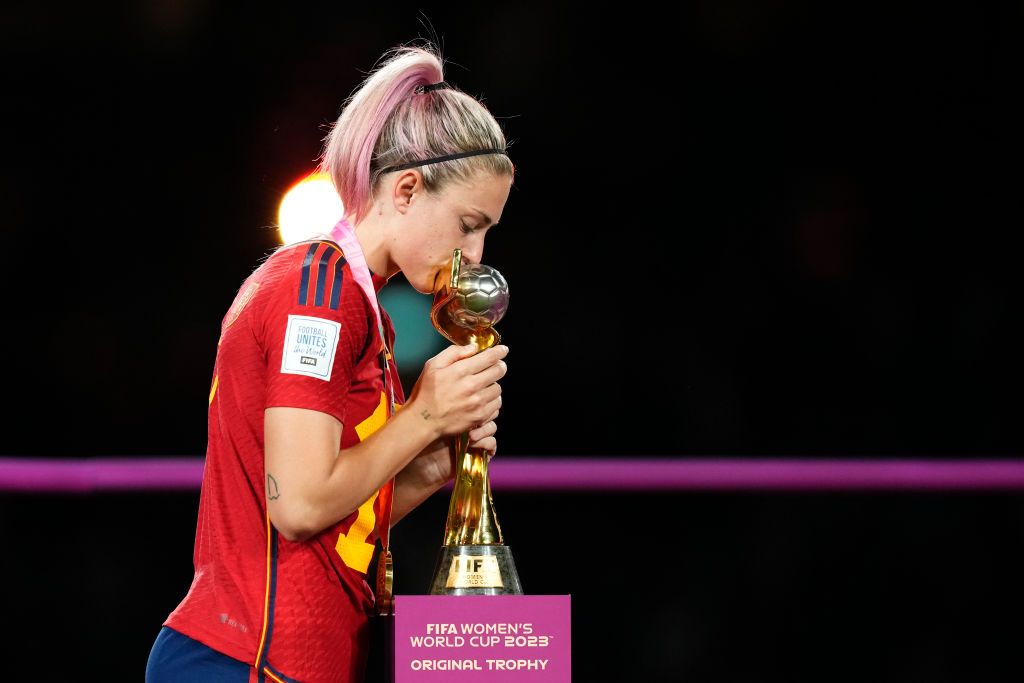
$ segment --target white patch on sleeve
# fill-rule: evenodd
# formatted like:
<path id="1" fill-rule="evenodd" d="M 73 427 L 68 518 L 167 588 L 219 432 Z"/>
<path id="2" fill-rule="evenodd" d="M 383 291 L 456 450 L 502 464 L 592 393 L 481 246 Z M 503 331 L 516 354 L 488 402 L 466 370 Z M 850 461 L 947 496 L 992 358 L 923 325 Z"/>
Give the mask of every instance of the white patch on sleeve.
<path id="1" fill-rule="evenodd" d="M 330 320 L 309 316 L 289 315 L 283 348 L 281 373 L 303 375 L 329 381 L 339 339 L 341 324 Z"/>

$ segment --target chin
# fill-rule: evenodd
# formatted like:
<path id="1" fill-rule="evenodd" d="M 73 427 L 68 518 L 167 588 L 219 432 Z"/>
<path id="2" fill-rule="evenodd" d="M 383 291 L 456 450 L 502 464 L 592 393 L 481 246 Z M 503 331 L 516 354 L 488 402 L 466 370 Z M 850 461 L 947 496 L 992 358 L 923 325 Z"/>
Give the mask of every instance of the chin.
<path id="1" fill-rule="evenodd" d="M 431 277 L 424 277 L 423 281 L 413 285 L 416 290 L 424 294 L 432 294 L 445 285 L 450 277 L 450 271 L 448 267 L 442 266 L 433 272 Z"/>
<path id="2" fill-rule="evenodd" d="M 406 280 L 410 287 L 411 287 L 420 294 L 431 294 L 434 292 L 431 288 L 433 283 L 429 279 L 429 277 L 425 276 L 413 279 L 406 274 Z"/>

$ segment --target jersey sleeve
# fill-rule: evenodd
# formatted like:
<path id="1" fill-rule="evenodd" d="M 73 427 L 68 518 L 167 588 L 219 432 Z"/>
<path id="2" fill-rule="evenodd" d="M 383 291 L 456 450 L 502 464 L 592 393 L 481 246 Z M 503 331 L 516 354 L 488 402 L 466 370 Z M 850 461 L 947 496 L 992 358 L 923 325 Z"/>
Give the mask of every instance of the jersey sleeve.
<path id="1" fill-rule="evenodd" d="M 345 424 L 347 400 L 359 359 L 367 350 L 370 308 L 339 248 L 328 242 L 315 242 L 302 250 L 302 259 L 286 272 L 266 309 L 262 331 L 266 360 L 267 384 L 266 407 L 297 407 L 328 413 Z"/>

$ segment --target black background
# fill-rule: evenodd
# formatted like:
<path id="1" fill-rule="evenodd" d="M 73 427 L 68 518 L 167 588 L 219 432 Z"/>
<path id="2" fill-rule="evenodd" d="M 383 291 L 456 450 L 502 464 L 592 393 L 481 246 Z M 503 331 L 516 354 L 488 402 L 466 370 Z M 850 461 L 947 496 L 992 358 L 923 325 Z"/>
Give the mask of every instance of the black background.
<path id="1" fill-rule="evenodd" d="M 449 82 L 483 99 L 505 128 L 519 174 L 499 227 L 490 234 L 484 261 L 504 273 L 514 294 L 501 331 L 510 348 L 499 436 L 503 456 L 692 457 L 1016 458 L 1022 450 L 1019 275 L 1022 4 L 850 4 L 723 0 L 667 5 L 521 7 L 512 3 L 245 6 L 166 1 L 96 5 L 11 4 L 0 10 L 4 159 L 1 178 L 6 408 L 0 454 L 37 457 L 200 455 L 204 452 L 206 400 L 220 320 L 244 277 L 275 244 L 274 218 L 283 190 L 313 168 L 327 124 L 385 49 L 421 37 L 441 38 Z M 1018 493 L 784 493 L 532 494 L 495 491 L 496 505 L 528 593 L 573 594 L 574 679 L 697 681 L 1020 680 L 1024 502 Z M 13 674 L 32 672 L 37 680 L 141 680 L 151 639 L 188 587 L 198 494 L 0 496 L 10 546 L 4 568 Z M 448 502 L 440 495 L 395 529 L 398 592 L 425 593 Z"/>

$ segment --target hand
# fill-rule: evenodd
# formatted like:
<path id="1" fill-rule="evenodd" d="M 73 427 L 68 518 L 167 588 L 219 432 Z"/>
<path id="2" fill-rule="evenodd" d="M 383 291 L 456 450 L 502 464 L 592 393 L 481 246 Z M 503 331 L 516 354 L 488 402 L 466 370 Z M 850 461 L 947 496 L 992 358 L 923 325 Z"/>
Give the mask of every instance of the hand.
<path id="1" fill-rule="evenodd" d="M 483 442 L 483 447 L 497 448 L 492 438 L 497 426 L 487 426 L 498 417 L 501 405 L 501 388 L 498 382 L 505 374 L 507 367 L 504 360 L 509 347 L 501 345 L 478 352 L 475 345 L 452 345 L 427 362 L 411 393 L 410 399 L 403 408 L 428 421 L 438 438 L 470 431 L 470 443 Z"/>
<path id="2" fill-rule="evenodd" d="M 421 486 L 428 488 L 438 488 L 453 479 L 456 467 L 454 441 L 453 437 L 441 437 L 426 448 L 407 465 L 404 471 L 406 475 Z M 483 449 L 487 454 L 488 462 L 495 456 L 497 445 L 495 436 L 497 424 L 492 420 L 479 427 L 469 431 L 469 447 Z"/>

